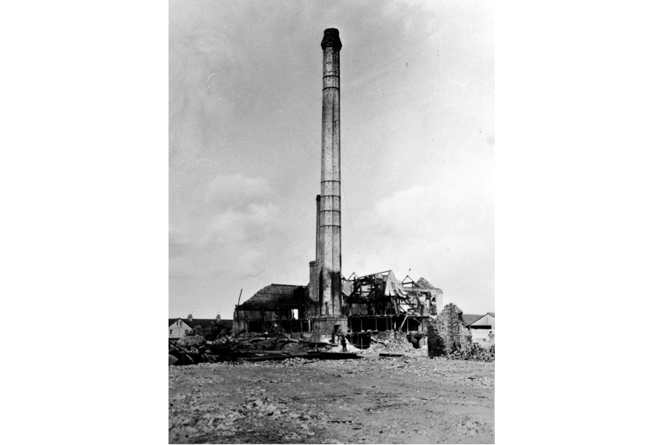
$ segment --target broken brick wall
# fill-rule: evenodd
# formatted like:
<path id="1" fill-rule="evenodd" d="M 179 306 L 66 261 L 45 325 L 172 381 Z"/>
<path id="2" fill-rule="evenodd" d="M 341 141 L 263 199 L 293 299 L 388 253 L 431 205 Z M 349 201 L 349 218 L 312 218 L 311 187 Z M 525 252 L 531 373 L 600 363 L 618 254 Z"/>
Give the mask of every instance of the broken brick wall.
<path id="1" fill-rule="evenodd" d="M 462 311 L 455 305 L 451 303 L 445 306 L 443 310 L 433 319 L 428 322 L 428 356 L 433 357 L 446 355 L 459 348 L 467 348 L 471 343 L 471 334 L 469 329 L 462 320 Z"/>

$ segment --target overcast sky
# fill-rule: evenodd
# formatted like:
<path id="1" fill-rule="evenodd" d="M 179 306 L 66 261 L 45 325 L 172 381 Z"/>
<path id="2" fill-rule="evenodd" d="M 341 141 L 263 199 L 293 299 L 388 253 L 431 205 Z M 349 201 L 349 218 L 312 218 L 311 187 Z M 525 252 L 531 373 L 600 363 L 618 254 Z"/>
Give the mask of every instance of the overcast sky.
<path id="1" fill-rule="evenodd" d="M 186 1 L 170 1 L 169 107 L 170 283 L 170 317 L 231 317 L 241 288 L 243 301 L 270 283 L 307 285 L 309 277 L 308 263 L 315 258 L 315 197 L 320 191 L 322 52 L 320 45 L 324 28 L 338 28 L 342 42 L 341 71 L 342 272 L 345 277 L 392 269 L 400 280 L 408 274 L 415 280 L 423 277 L 444 291 L 444 301 L 456 303 L 466 314 L 494 311 L 494 14 L 492 2 L 442 1 Z"/>

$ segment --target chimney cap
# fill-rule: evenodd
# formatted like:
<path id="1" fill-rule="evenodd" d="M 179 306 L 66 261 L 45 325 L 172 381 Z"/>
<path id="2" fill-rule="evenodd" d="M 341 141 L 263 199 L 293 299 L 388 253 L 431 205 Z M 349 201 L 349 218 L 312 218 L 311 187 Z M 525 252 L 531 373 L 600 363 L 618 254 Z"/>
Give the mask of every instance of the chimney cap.
<path id="1" fill-rule="evenodd" d="M 324 35 L 321 46 L 324 51 L 328 47 L 333 47 L 336 51 L 340 51 L 342 47 L 341 39 L 340 41 L 339 37 L 339 33 L 338 29 L 334 28 L 329 28 L 324 31 Z"/>

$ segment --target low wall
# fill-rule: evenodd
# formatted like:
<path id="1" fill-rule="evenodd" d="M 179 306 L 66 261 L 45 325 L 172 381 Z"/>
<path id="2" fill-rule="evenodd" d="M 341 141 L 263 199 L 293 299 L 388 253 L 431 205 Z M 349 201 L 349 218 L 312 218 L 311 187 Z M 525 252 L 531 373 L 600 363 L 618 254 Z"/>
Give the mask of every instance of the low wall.
<path id="1" fill-rule="evenodd" d="M 335 326 L 338 326 L 338 333 L 341 333 L 345 335 L 348 333 L 348 319 L 345 317 L 319 317 L 311 319 L 312 331 L 315 335 L 330 338 L 335 329 Z"/>

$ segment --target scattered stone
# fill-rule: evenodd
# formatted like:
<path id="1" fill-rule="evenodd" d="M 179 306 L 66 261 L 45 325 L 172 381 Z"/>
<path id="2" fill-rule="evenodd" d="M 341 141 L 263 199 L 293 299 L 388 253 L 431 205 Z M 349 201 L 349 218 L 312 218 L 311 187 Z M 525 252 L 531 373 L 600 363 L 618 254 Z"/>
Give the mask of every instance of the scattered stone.
<path id="1" fill-rule="evenodd" d="M 342 442 L 360 442 L 365 437 L 369 443 L 403 441 L 399 438 L 424 438 L 429 441 L 438 433 L 412 427 L 417 423 L 397 422 L 388 423 L 392 430 L 369 430 L 371 425 L 358 419 L 355 409 L 365 416 L 384 416 L 397 410 L 405 403 L 409 406 L 447 403 L 455 406 L 489 402 L 478 397 L 485 393 L 490 400 L 494 391 L 493 363 L 453 362 L 447 357 L 431 358 L 407 355 L 399 358 L 367 358 L 355 361 L 323 361 L 295 360 L 293 365 L 305 369 L 287 369 L 279 374 L 250 368 L 285 368 L 285 362 L 230 363 L 204 363 L 197 365 L 170 368 L 169 426 L 171 443 L 214 442 L 295 443 L 326 442 L 333 433 Z M 451 428 L 445 427 L 443 418 L 422 415 L 421 421 L 444 425 L 439 431 L 445 432 L 444 441 L 450 437 L 471 441 L 470 437 L 479 436 L 477 442 L 494 436 L 494 428 L 466 418 Z M 401 387 L 419 381 L 427 387 L 445 382 L 454 389 L 442 390 L 438 400 L 428 392 L 407 392 Z M 340 375 L 335 386 L 343 388 L 361 378 L 373 384 L 351 391 L 329 393 L 324 385 L 332 385 L 334 375 Z M 350 400 L 362 397 L 374 404 L 364 408 L 355 406 Z M 388 392 L 387 378 L 398 379 L 398 392 Z M 322 387 L 328 395 L 324 401 L 309 397 Z M 324 412 L 319 409 L 324 402 L 334 408 Z M 249 378 L 227 377 L 247 373 Z M 397 342 L 403 341 L 411 348 L 411 344 L 398 336 Z M 301 380 L 299 375 L 309 375 L 307 379 Z M 231 368 L 241 368 L 230 375 Z"/>

